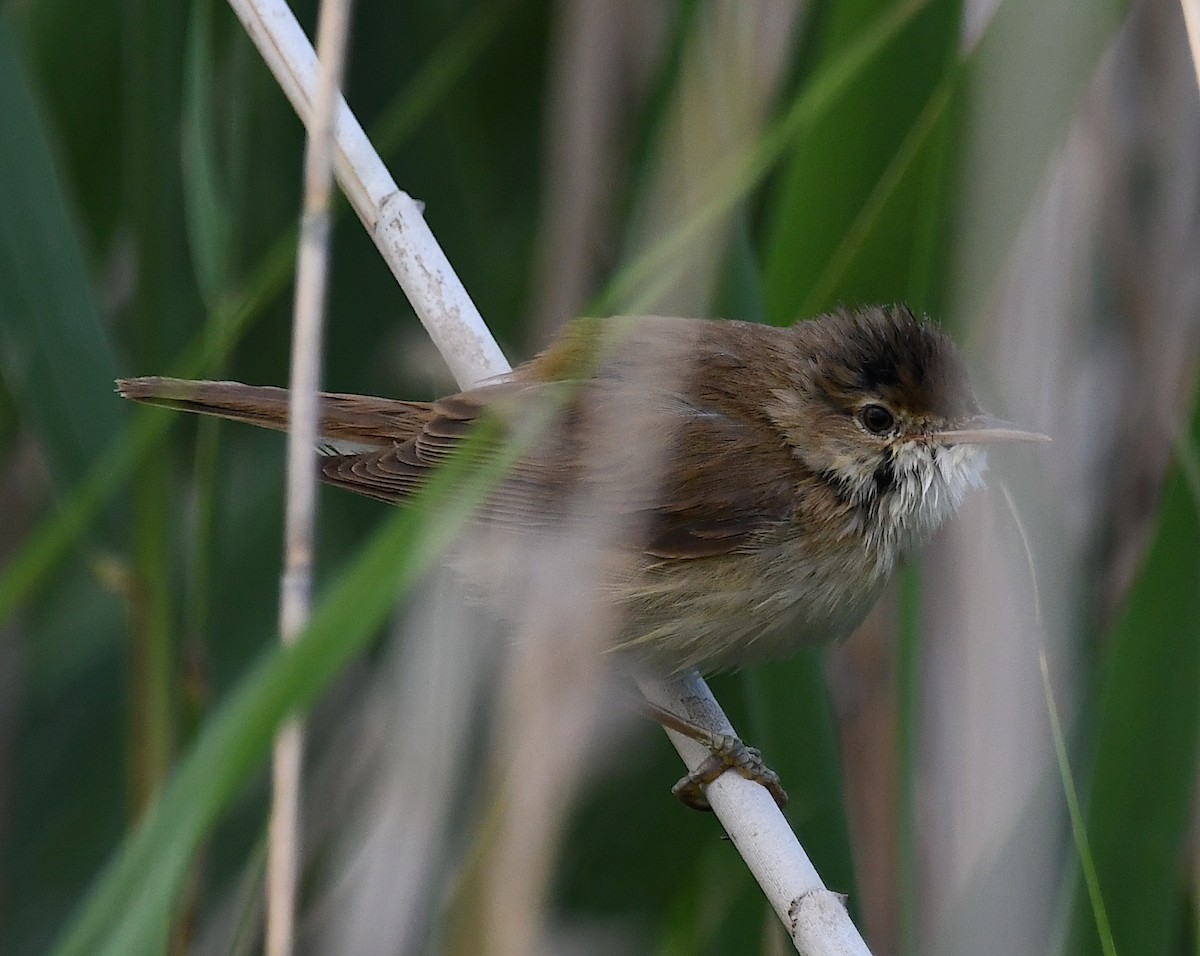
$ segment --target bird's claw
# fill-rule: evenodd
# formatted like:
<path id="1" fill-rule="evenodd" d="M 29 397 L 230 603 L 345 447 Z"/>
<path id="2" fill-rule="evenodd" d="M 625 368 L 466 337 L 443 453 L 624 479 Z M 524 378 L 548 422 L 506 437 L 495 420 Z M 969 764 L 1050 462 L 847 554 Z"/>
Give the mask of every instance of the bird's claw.
<path id="1" fill-rule="evenodd" d="M 711 811 L 711 806 L 703 789 L 729 769 L 740 775 L 765 787 L 781 809 L 787 805 L 788 797 L 781 784 L 779 776 L 765 764 L 759 750 L 748 746 L 736 736 L 725 734 L 713 734 L 706 744 L 711 752 L 706 760 L 680 780 L 672 789 L 672 793 L 690 808 L 702 811 Z"/>

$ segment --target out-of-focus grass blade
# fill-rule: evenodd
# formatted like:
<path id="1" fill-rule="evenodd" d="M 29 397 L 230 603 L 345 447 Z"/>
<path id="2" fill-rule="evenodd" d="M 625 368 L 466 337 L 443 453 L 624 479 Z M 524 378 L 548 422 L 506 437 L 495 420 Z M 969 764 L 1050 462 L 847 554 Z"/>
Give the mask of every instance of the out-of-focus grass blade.
<path id="1" fill-rule="evenodd" d="M 1186 898 L 1185 855 L 1200 769 L 1200 503 L 1180 468 L 1167 484 L 1155 538 L 1110 645 L 1102 676 L 1095 763 L 1087 804 L 1087 824 L 1100 890 L 1104 896 L 1117 952 L 1142 956 L 1181 953 Z M 1068 953 L 1081 954 L 1096 952 L 1096 920 L 1082 887 L 1077 893 Z M 1200 445 L 1200 407 L 1196 408 L 1191 429 L 1191 449 Z"/>
<path id="2" fill-rule="evenodd" d="M 1068 808 L 1076 848 L 1099 940 L 1105 956 L 1116 956 L 1111 930 L 1087 834 L 1086 823 L 1078 796 L 1073 772 L 1071 768 L 1066 740 L 1061 724 L 1045 651 L 1039 655 L 1039 662 L 1058 767 Z"/>
<path id="3" fill-rule="evenodd" d="M 373 635 L 401 593 L 410 588 L 460 530 L 496 480 L 522 451 L 525 442 L 510 442 L 481 465 L 473 452 L 495 440 L 495 429 L 482 428 L 434 478 L 418 502 L 396 511 L 322 600 L 302 638 L 293 647 L 274 649 L 213 714 L 136 831 L 124 842 L 56 949 L 57 956 L 126 956 L 152 952 L 157 933 L 175 901 L 195 849 L 240 786 L 267 757 L 275 729 L 288 714 L 305 709 Z"/>
<path id="4" fill-rule="evenodd" d="M 839 96 L 838 109 L 824 111 L 792 146 L 777 201 L 771 204 L 773 227 L 765 254 L 764 289 L 770 321 L 787 325 L 838 302 L 891 301 L 907 297 L 922 202 L 929 202 L 914 158 L 934 159 L 920 148 L 938 117 L 930 104 L 955 68 L 961 13 L 960 0 L 931 0 L 906 23 L 896 41 L 880 49 Z M 895 7 L 894 3 L 880 1 L 841 5 L 834 8 L 820 54 L 826 62 L 844 55 Z M 912 187 L 897 191 L 894 180 L 909 174 Z M 864 209 L 871 215 L 864 227 Z"/>
<path id="5" fill-rule="evenodd" d="M 901 300 L 921 311 L 936 311 L 936 300 L 944 281 L 944 270 L 936 264 L 941 222 L 947 202 L 945 173 L 953 82 L 948 76 L 933 92 L 891 160 L 834 247 L 821 251 L 828 256 L 793 316 L 810 317 L 852 297 L 859 302 Z"/>
<path id="6" fill-rule="evenodd" d="M 965 78 L 961 165 L 963 173 L 952 250 L 954 271 L 946 305 L 959 319 L 985 313 L 1034 196 L 1045 182 L 1051 158 L 1064 141 L 1085 85 L 1089 82 L 1128 5 L 1124 0 L 1096 0 L 1083 4 L 1067 0 L 1004 0 L 996 11 L 981 42 L 970 57 Z"/>
<path id="7" fill-rule="evenodd" d="M 91 290 L 79 235 L 72 220 L 50 145 L 5 13 L 0 16 L 0 211 L 0 359 L 6 384 L 28 428 L 43 443 L 57 480 L 66 486 L 83 477 L 121 425 L 126 413 L 117 402 L 97 401 L 97 397 L 110 393 L 116 370 L 114 352 Z"/>
<path id="8" fill-rule="evenodd" d="M 490 3 L 480 4 L 464 16 L 453 33 L 431 51 L 428 57 L 399 96 L 395 97 L 371 129 L 371 136 L 381 153 L 393 149 L 409 137 L 422 122 L 430 116 L 481 55 L 495 39 L 501 27 L 525 0 L 497 0 Z"/>
<path id="9" fill-rule="evenodd" d="M 824 63 L 784 109 L 783 115 L 751 148 L 718 170 L 705 194 L 710 197 L 688 220 L 617 274 L 591 307 L 591 314 L 606 314 L 616 310 L 637 311 L 637 302 L 654 299 L 661 288 L 675 281 L 692 242 L 712 223 L 729 212 L 772 171 L 787 149 L 830 111 L 836 109 L 843 94 L 889 45 L 895 42 L 912 20 L 933 0 L 905 0 L 890 7 L 837 56 Z"/>
<path id="10" fill-rule="evenodd" d="M 212 103 L 214 79 L 218 74 L 214 44 L 214 23 L 216 3 L 212 0 L 197 0 L 192 5 L 188 29 L 183 97 L 183 192 L 189 243 L 197 282 L 207 306 L 212 309 L 227 286 L 235 256 L 236 224 L 221 180 L 216 119 Z"/>

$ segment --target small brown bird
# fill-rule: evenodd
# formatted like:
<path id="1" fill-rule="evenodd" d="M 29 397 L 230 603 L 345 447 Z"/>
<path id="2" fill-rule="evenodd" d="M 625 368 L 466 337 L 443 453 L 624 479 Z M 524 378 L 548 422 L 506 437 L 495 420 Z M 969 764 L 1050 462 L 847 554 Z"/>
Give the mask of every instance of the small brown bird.
<path id="1" fill-rule="evenodd" d="M 832 313 L 785 329 L 740 322 L 658 317 L 577 321 L 548 350 L 496 381 L 430 403 L 325 393 L 320 406 L 321 472 L 325 481 L 393 504 L 409 499 L 486 413 L 513 428 L 536 408 L 555 402 L 552 422 L 494 490 L 479 516 L 483 524 L 536 532 L 583 512 L 620 522 L 617 569 L 607 586 L 623 618 L 616 644 L 637 666 L 661 673 L 716 670 L 790 653 L 804 644 L 843 639 L 863 620 L 900 558 L 921 547 L 983 477 L 983 443 L 1046 438 L 980 413 L 961 356 L 946 334 L 899 306 Z M 289 397 L 284 389 L 152 377 L 120 380 L 117 390 L 126 398 L 287 430 Z M 690 782 L 689 802 L 704 805 L 698 788 L 731 764 L 745 773 L 746 753 L 739 752 Z"/>

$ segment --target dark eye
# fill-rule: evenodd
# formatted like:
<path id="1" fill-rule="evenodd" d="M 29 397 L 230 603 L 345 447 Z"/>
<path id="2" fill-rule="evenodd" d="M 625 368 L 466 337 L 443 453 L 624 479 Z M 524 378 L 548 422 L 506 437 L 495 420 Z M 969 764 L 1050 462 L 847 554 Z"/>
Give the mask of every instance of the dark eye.
<path id="1" fill-rule="evenodd" d="M 862 407 L 859 413 L 860 420 L 864 427 L 870 432 L 877 435 L 882 435 L 891 431 L 895 424 L 895 418 L 892 412 L 885 406 L 872 403 Z"/>

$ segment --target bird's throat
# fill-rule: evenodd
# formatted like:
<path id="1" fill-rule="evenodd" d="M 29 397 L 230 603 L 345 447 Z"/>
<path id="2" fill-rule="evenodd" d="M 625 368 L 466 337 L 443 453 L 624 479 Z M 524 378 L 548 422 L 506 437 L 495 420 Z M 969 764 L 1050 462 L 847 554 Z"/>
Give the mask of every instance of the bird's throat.
<path id="1" fill-rule="evenodd" d="M 897 446 L 890 451 L 886 465 L 881 464 L 872 477 L 867 520 L 868 546 L 884 551 L 890 563 L 924 545 L 938 528 L 956 513 L 968 491 L 982 485 L 986 462 L 983 451 L 971 445 L 949 446 L 914 442 Z M 884 481 L 879 478 L 881 469 L 886 473 Z"/>

